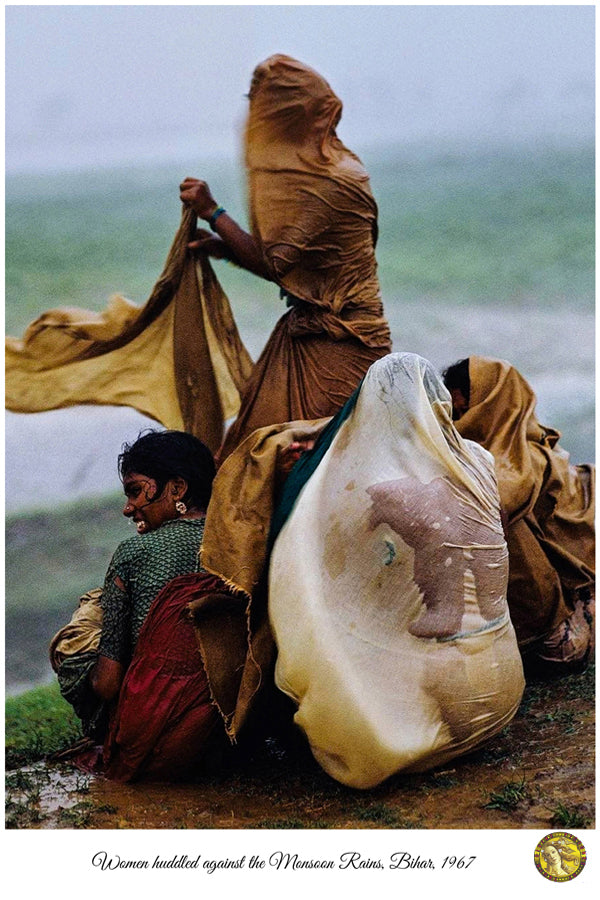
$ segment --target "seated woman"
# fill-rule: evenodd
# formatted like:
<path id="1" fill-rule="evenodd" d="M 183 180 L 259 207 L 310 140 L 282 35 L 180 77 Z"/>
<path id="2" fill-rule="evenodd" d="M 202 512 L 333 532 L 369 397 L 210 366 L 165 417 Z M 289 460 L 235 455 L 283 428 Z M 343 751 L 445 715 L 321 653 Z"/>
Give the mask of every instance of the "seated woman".
<path id="1" fill-rule="evenodd" d="M 508 602 L 520 647 L 525 659 L 537 665 L 562 670 L 583 664 L 593 644 L 595 549 L 595 468 L 591 465 L 571 465 L 568 454 L 559 445 L 560 433 L 554 429 L 540 425 L 535 414 L 536 397 L 531 387 L 515 368 L 505 361 L 472 356 L 447 368 L 442 376 L 453 398 L 453 417 L 460 435 L 480 444 L 493 454 L 502 505 L 508 522 L 507 532 L 510 566 L 508 590 Z"/>
<path id="2" fill-rule="evenodd" d="M 482 447 L 461 438 L 452 424 L 450 396 L 430 363 L 414 354 L 397 353 L 373 363 L 356 394 L 320 434 L 312 451 L 303 455 L 287 478 L 272 524 L 268 614 L 277 649 L 275 684 L 296 703 L 295 721 L 305 733 L 315 758 L 331 776 L 352 787 L 370 788 L 398 771 L 417 771 L 432 767 L 471 749 L 501 730 L 517 710 L 524 686 L 522 666 L 506 601 L 508 560 L 492 458 Z"/>
<path id="3" fill-rule="evenodd" d="M 209 590 L 217 580 L 201 572 L 199 553 L 215 469 L 213 457 L 207 447 L 189 433 L 167 431 L 142 434 L 132 445 L 125 447 L 119 458 L 119 470 L 127 500 L 123 512 L 135 524 L 138 534 L 120 544 L 111 561 L 99 600 L 102 616 L 89 613 L 94 595 L 81 608 L 71 624 L 54 639 L 52 651 L 63 693 L 71 701 L 96 739 L 104 737 L 102 772 L 115 780 L 184 778 L 195 770 L 213 734 L 219 731 L 219 714 L 212 704 L 208 684 L 197 647 L 193 625 L 188 609 L 190 587 L 198 587 L 198 580 Z M 108 732 L 103 734 L 92 696 L 110 707 Z M 72 641 L 79 622 L 79 643 Z"/>

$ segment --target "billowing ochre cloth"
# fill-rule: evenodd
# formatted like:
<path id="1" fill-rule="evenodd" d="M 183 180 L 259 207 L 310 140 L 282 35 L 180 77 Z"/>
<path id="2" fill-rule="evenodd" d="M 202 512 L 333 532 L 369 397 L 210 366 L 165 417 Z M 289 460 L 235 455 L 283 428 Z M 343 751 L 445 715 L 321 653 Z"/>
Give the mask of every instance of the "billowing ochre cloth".
<path id="1" fill-rule="evenodd" d="M 508 559 L 501 523 L 492 459 L 481 447 L 462 440 L 452 425 L 450 396 L 429 363 L 413 354 L 392 354 L 370 367 L 352 412 L 340 427 L 324 457 L 300 493 L 295 506 L 275 542 L 270 562 L 269 613 L 277 647 L 276 684 L 298 704 L 295 720 L 306 733 L 315 758 L 332 777 L 353 787 L 370 788 L 400 770 L 423 770 L 469 750 L 500 730 L 516 712 L 524 685 L 521 661 L 506 602 Z"/>
<path id="2" fill-rule="evenodd" d="M 196 262 L 186 248 L 196 224 L 193 212 L 186 210 L 162 275 L 143 309 L 116 295 L 102 314 L 73 309 L 56 309 L 45 313 L 29 326 L 22 340 L 6 339 L 6 407 L 17 412 L 32 412 L 86 403 L 131 406 L 168 427 L 193 432 L 215 452 L 222 443 L 224 421 L 240 411 L 220 453 L 221 461 L 256 427 L 332 415 L 351 394 L 372 362 L 391 349 L 389 328 L 383 316 L 374 251 L 377 226 L 377 209 L 363 165 L 334 135 L 342 105 L 327 83 L 314 70 L 286 57 L 276 55 L 258 67 L 254 74 L 246 141 L 251 229 L 262 247 L 274 280 L 287 293 L 292 309 L 281 318 L 254 369 L 237 331 L 229 304 L 206 258 Z"/>
<path id="3" fill-rule="evenodd" d="M 493 454 L 501 501 L 509 520 L 508 539 L 510 566 L 508 597 L 511 615 L 520 645 L 525 645 L 550 633 L 574 611 L 575 591 L 593 586 L 595 567 L 595 468 L 590 465 L 571 465 L 568 453 L 559 446 L 560 433 L 539 423 L 535 415 L 536 397 L 531 387 L 515 368 L 505 361 L 473 356 L 469 358 L 470 397 L 468 410 L 455 424 L 461 435 L 482 445 Z"/>
<path id="4" fill-rule="evenodd" d="M 186 247 L 197 221 L 191 211 L 185 211 L 163 271 L 146 304 L 141 308 L 120 296 L 113 296 L 106 310 L 101 313 L 66 308 L 47 311 L 28 327 L 22 340 L 6 338 L 6 408 L 16 412 L 34 412 L 82 404 L 104 404 L 130 406 L 170 428 L 191 431 L 215 452 L 222 441 L 224 420 L 238 412 L 239 395 L 252 369 L 252 362 L 240 340 L 228 302 L 206 258 L 196 262 Z"/>
<path id="5" fill-rule="evenodd" d="M 292 441 L 313 438 L 321 431 L 325 421 L 288 423 L 259 429 L 245 440 L 224 462 L 215 478 L 206 520 L 201 553 L 202 568 L 223 580 L 222 595 L 207 597 L 191 605 L 200 649 L 214 700 L 223 717 L 225 727 L 231 739 L 235 740 L 259 699 L 260 688 L 269 687 L 275 650 L 267 614 L 266 585 L 266 566 L 270 525 L 277 494 L 277 460 L 279 452 Z M 232 603 L 227 591 L 239 599 L 238 603 Z"/>
<path id="6" fill-rule="evenodd" d="M 241 413 L 227 436 L 224 453 L 230 452 L 252 430 L 273 423 L 330 416 L 346 401 L 372 362 L 391 350 L 390 333 L 383 314 L 375 255 L 377 208 L 363 164 L 336 136 L 335 130 L 343 104 L 318 72 L 284 55 L 275 55 L 256 68 L 250 91 L 250 108 L 246 131 L 246 151 L 251 229 L 259 243 L 275 280 L 289 296 L 292 308 L 282 317 L 256 366 L 242 401 Z"/>

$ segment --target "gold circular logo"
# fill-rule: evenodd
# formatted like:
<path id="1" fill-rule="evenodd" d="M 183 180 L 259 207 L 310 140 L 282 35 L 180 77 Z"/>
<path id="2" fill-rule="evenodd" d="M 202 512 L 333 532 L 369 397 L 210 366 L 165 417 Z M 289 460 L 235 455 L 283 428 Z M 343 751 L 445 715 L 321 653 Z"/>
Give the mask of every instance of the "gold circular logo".
<path id="1" fill-rule="evenodd" d="M 552 832 L 540 840 L 534 852 L 534 859 L 536 867 L 543 876 L 552 881 L 559 882 L 570 881 L 580 874 L 586 863 L 586 852 L 582 843 L 572 834 L 565 832 Z"/>

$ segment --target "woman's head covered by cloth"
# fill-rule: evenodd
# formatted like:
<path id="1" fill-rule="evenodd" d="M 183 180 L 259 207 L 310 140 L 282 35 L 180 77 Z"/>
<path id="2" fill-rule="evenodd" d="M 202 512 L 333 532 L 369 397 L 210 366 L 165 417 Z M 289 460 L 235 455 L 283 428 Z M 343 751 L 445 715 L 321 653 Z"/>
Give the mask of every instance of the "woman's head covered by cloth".
<path id="1" fill-rule="evenodd" d="M 370 404 L 375 399 L 380 400 L 387 406 L 391 431 L 398 436 L 397 452 L 402 454 L 405 466 L 412 457 L 420 468 L 430 466 L 448 475 L 454 475 L 481 499 L 480 490 L 479 463 L 473 468 L 473 447 L 467 448 L 453 425 L 451 397 L 440 376 L 429 361 L 413 353 L 404 352 L 391 354 L 376 362 L 369 370 L 361 388 L 361 396 L 363 404 Z M 488 489 L 484 491 L 487 503 Z"/>
<path id="2" fill-rule="evenodd" d="M 326 138 L 333 134 L 341 116 L 342 104 L 325 79 L 309 66 L 282 54 L 276 54 L 258 65 L 253 74 L 249 94 L 250 106 L 249 129 L 261 128 L 264 134 L 271 130 L 273 139 L 282 139 L 301 144 L 309 140 L 323 146 Z"/>
<path id="3" fill-rule="evenodd" d="M 325 79 L 308 65 L 283 54 L 275 54 L 257 66 L 252 77 L 249 94 L 250 106 L 246 129 L 246 162 L 249 169 L 285 169 L 289 167 L 307 172 L 318 172 L 343 160 L 347 163 L 351 160 L 362 169 L 362 164 L 338 139 L 335 130 L 342 115 L 342 103 Z"/>
<path id="4" fill-rule="evenodd" d="M 492 458 L 483 448 L 462 439 L 452 423 L 450 395 L 431 363 L 413 353 L 393 353 L 375 362 L 364 377 L 349 415 L 338 419 L 339 426 L 321 460 L 300 489 L 274 544 L 269 568 L 269 614 L 277 648 L 276 684 L 299 706 L 295 721 L 306 732 L 315 757 L 331 776 L 354 787 L 371 787 L 402 768 L 435 765 L 467 750 L 502 727 L 515 712 L 523 690 L 522 669 L 506 601 L 508 562 Z M 284 497 L 295 476 L 295 467 L 283 489 Z M 319 441 L 311 453 L 319 454 Z"/>
<path id="5" fill-rule="evenodd" d="M 405 472 L 415 474 L 421 482 L 440 476 L 454 477 L 487 509 L 495 506 L 496 486 L 494 476 L 490 478 L 491 458 L 484 451 L 485 465 L 481 460 L 481 449 L 461 438 L 452 422 L 452 399 L 440 376 L 429 361 L 413 353 L 403 352 L 389 354 L 373 364 L 357 390 L 327 428 L 311 453 L 305 454 L 294 468 L 284 488 L 284 496 L 289 509 L 306 480 L 314 470 L 311 458 L 323 456 L 323 439 L 329 444 L 354 407 L 352 427 L 353 441 L 365 441 L 370 453 L 378 453 L 380 470 L 400 465 Z"/>
<path id="6" fill-rule="evenodd" d="M 340 331 L 368 342 L 376 338 L 366 332 L 374 328 L 377 339 L 389 346 L 389 331 L 383 319 L 374 248 L 377 235 L 377 207 L 371 191 L 368 174 L 359 158 L 339 140 L 336 131 L 343 105 L 326 80 L 309 66 L 279 53 L 257 66 L 251 84 L 245 138 L 245 159 L 247 171 L 249 215 L 252 234 L 261 243 L 266 261 L 272 266 L 274 280 L 290 295 L 321 307 L 328 315 L 327 323 L 320 319 L 318 327 L 340 339 Z M 344 310 L 351 301 L 354 306 L 352 318 Z"/>

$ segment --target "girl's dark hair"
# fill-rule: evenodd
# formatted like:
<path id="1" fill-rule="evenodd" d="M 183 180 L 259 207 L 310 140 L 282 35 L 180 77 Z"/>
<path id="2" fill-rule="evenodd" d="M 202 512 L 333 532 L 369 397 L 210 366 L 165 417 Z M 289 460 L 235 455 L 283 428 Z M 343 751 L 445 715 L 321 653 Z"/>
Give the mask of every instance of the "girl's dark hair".
<path id="1" fill-rule="evenodd" d="M 126 475 L 135 472 L 145 475 L 155 480 L 157 484 L 157 498 L 162 495 L 166 484 L 171 478 L 180 477 L 186 481 L 188 489 L 182 500 L 189 506 L 194 506 L 205 511 L 211 495 L 212 485 L 216 470 L 213 456 L 207 446 L 191 434 L 179 431 L 165 431 L 151 430 L 140 434 L 133 444 L 124 444 L 118 459 L 118 470 L 122 481 Z"/>
<path id="2" fill-rule="evenodd" d="M 448 390 L 459 389 L 468 403 L 470 399 L 469 358 L 464 358 L 449 366 L 442 372 L 442 378 Z"/>

